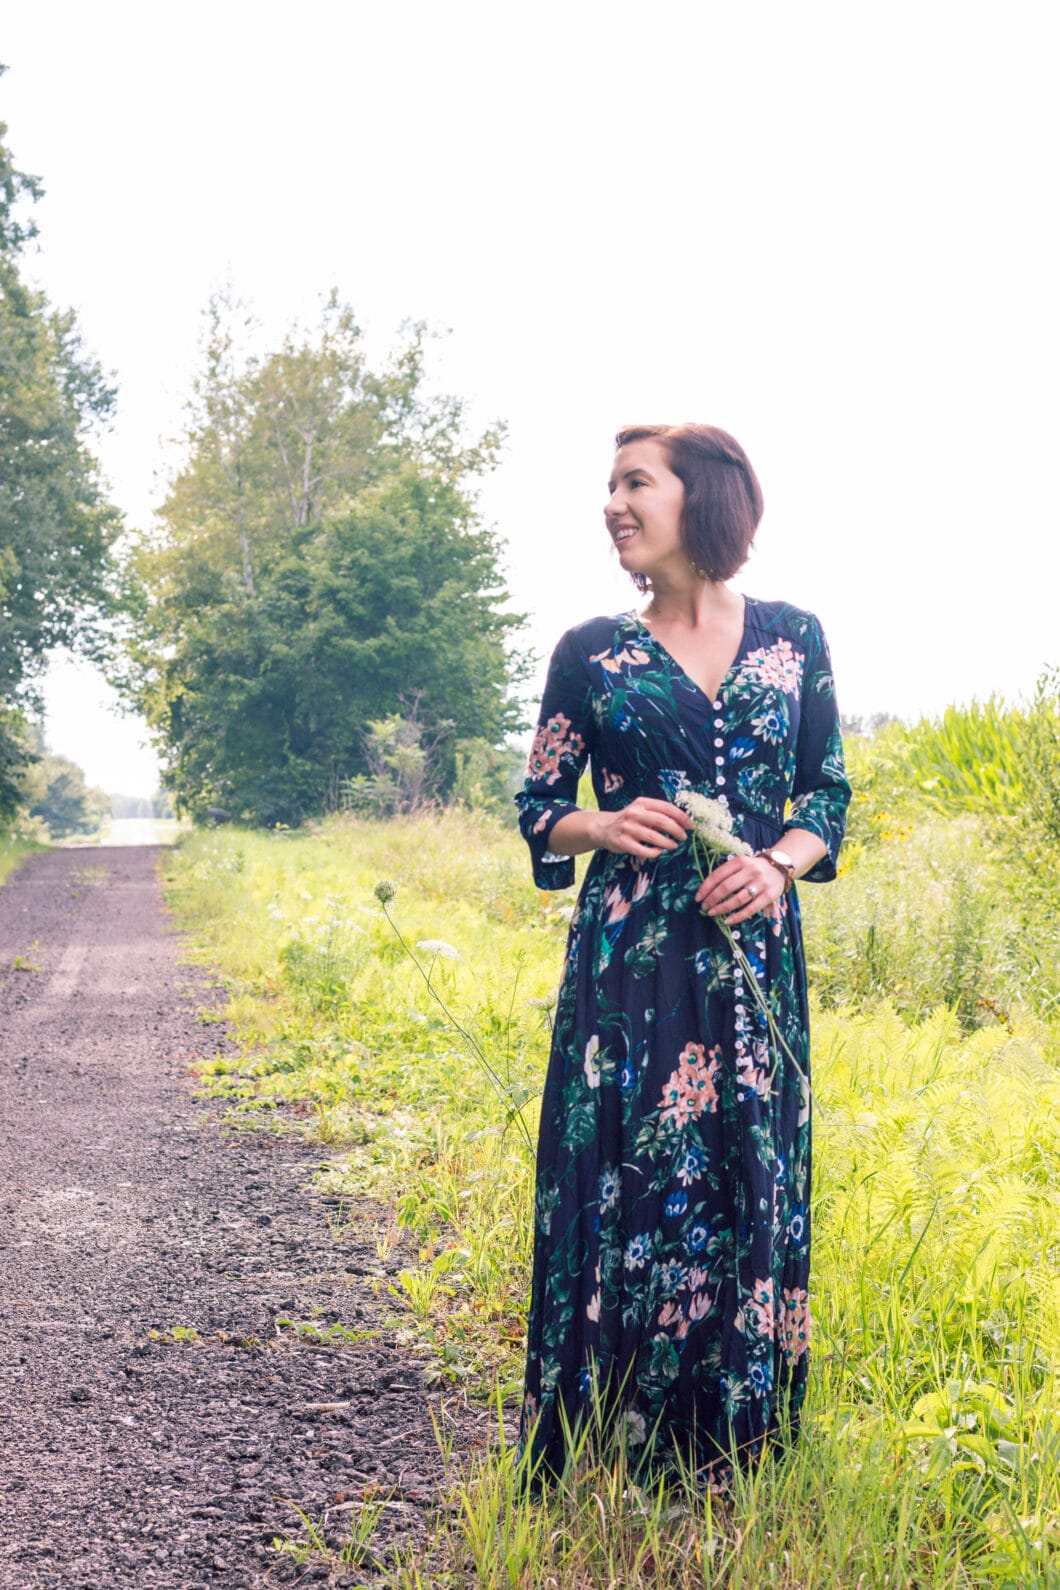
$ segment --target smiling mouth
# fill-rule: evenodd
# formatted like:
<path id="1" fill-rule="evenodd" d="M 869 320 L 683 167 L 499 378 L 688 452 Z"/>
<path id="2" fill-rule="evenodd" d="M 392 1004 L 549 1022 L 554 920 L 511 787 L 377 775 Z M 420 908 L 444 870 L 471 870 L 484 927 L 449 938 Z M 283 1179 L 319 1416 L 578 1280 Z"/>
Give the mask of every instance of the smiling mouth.
<path id="1" fill-rule="evenodd" d="M 613 532 L 613 539 L 616 546 L 620 546 L 625 542 L 638 533 L 637 527 L 625 527 Z"/>

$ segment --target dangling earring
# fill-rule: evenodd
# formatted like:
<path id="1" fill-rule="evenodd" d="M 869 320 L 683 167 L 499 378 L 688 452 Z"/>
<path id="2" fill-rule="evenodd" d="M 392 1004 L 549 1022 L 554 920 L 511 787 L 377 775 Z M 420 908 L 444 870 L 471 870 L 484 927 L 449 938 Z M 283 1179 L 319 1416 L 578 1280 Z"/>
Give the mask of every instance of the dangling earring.
<path id="1" fill-rule="evenodd" d="M 694 560 L 690 558 L 689 563 L 694 574 L 698 577 L 705 580 L 709 580 L 709 573 L 698 565 Z"/>

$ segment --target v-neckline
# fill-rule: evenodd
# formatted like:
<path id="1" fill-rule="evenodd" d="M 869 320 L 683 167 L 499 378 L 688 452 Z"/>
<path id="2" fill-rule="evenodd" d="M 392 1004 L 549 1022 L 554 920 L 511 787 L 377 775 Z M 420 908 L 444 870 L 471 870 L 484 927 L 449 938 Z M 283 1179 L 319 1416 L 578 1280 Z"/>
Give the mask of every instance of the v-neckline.
<path id="1" fill-rule="evenodd" d="M 662 641 L 658 639 L 644 622 L 643 617 L 634 610 L 631 614 L 640 631 L 667 661 L 674 672 L 681 675 L 693 688 L 700 695 L 713 706 L 718 702 L 722 689 L 739 664 L 744 654 L 747 637 L 749 612 L 754 600 L 744 594 L 742 626 L 736 653 L 713 691 L 709 693 L 694 679 Z"/>

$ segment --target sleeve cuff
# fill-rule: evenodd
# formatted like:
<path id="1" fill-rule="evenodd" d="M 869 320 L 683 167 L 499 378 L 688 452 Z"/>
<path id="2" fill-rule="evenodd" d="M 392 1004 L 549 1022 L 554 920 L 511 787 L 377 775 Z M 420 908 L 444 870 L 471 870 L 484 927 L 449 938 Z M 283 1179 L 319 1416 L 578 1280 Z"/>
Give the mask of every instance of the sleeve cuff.
<path id="1" fill-rule="evenodd" d="M 549 848 L 550 833 L 560 819 L 580 809 L 573 802 L 562 799 L 532 802 L 517 796 L 521 819 L 520 826 L 530 848 L 533 880 L 536 887 L 543 890 L 552 891 L 570 888 L 575 883 L 575 866 L 573 857 L 554 853 Z M 545 821 L 535 814 L 534 807 L 545 808 Z"/>
<path id="2" fill-rule="evenodd" d="M 819 818 L 811 811 L 804 809 L 797 814 L 797 821 L 789 825 L 791 829 L 799 829 L 813 833 L 827 845 L 827 853 L 796 879 L 797 883 L 809 882 L 820 883 L 834 881 L 837 875 L 836 865 L 839 846 L 836 840 L 833 826 L 825 820 Z M 782 838 L 778 847 L 784 847 Z"/>

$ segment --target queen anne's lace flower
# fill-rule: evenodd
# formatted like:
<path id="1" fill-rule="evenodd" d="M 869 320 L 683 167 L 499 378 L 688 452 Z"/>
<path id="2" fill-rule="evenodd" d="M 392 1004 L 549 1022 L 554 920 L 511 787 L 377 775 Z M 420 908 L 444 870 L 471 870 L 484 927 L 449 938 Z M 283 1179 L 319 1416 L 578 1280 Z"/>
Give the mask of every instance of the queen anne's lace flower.
<path id="1" fill-rule="evenodd" d="M 417 941 L 416 948 L 426 953 L 447 959 L 455 960 L 460 958 L 459 950 L 442 940 L 427 940 Z"/>
<path id="2" fill-rule="evenodd" d="M 732 815 L 724 803 L 691 790 L 678 791 L 675 802 L 688 812 L 692 819 L 696 839 L 715 854 L 732 855 L 749 855 L 753 853 L 751 847 L 734 834 Z"/>

